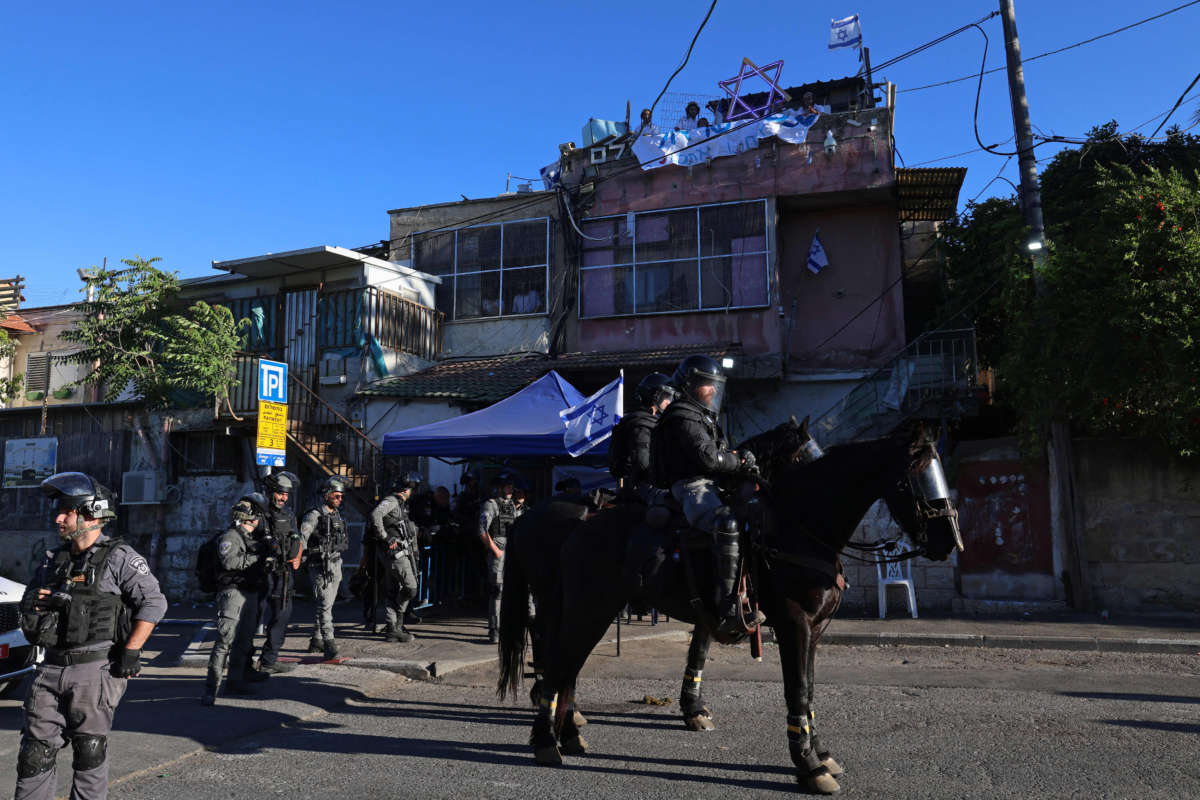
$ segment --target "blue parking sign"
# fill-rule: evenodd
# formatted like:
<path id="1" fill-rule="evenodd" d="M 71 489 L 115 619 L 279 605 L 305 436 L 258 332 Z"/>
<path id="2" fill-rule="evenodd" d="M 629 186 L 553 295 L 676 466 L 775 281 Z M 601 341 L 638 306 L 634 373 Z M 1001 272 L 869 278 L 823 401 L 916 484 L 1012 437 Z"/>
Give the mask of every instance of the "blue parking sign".
<path id="1" fill-rule="evenodd" d="M 258 398 L 260 402 L 287 403 L 287 363 L 277 362 L 260 359 L 259 366 Z"/>

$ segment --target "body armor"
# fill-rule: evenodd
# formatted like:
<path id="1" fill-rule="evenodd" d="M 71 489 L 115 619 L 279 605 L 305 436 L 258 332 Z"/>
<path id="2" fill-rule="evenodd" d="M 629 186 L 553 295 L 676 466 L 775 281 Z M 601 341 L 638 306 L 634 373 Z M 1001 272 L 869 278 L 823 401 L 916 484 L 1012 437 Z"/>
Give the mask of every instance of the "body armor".
<path id="1" fill-rule="evenodd" d="M 658 420 L 654 414 L 644 409 L 638 409 L 623 418 L 614 429 L 610 449 L 609 471 L 616 478 L 626 480 L 628 487 L 651 481 L 649 472 L 650 458 L 650 438 Z"/>
<path id="2" fill-rule="evenodd" d="M 319 550 L 330 556 L 346 551 L 349 546 L 346 524 L 340 513 L 322 513 L 319 528 L 320 533 Z"/>
<path id="3" fill-rule="evenodd" d="M 728 450 L 728 444 L 714 414 L 691 399 L 684 398 L 674 402 L 666 409 L 654 430 L 651 442 L 651 466 L 653 481 L 660 488 L 669 488 L 678 481 L 709 477 L 737 471 L 740 463 L 738 457 Z"/>
<path id="4" fill-rule="evenodd" d="M 406 507 L 401 502 L 383 518 L 384 528 L 387 535 L 386 542 L 390 545 L 394 541 L 398 542 L 398 547 L 393 553 L 394 557 L 408 552 L 410 545 L 410 528 L 411 524 L 409 520 Z"/>
<path id="5" fill-rule="evenodd" d="M 494 499 L 497 508 L 497 513 L 492 522 L 487 533 L 494 539 L 505 539 L 516 518 L 516 507 L 514 502 L 510 499 L 498 497 Z"/>
<path id="6" fill-rule="evenodd" d="M 36 598 L 38 588 L 51 588 L 50 611 L 35 611 L 29 602 L 22 602 L 22 630 L 32 644 L 63 650 L 75 649 L 101 643 L 120 643 L 128 636 L 128 612 L 119 594 L 99 591 L 99 582 L 107 560 L 120 540 L 110 539 L 97 545 L 80 559 L 71 552 L 69 544 L 55 550 L 51 570 L 51 585 L 42 587 L 30 586 L 26 598 Z"/>
<path id="7" fill-rule="evenodd" d="M 281 509 L 271 509 L 268 515 L 267 520 L 271 535 L 281 549 L 281 560 L 294 558 L 299 551 L 299 539 L 295 517 L 287 508 Z"/>

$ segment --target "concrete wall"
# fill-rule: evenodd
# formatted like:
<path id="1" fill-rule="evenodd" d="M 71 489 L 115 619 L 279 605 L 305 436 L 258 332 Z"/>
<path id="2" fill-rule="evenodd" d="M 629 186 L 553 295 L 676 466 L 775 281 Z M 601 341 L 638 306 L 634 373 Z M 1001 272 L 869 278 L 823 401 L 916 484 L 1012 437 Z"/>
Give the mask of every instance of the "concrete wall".
<path id="1" fill-rule="evenodd" d="M 1200 612 L 1200 465 L 1175 459 L 1151 442 L 1129 440 L 1075 439 L 1076 485 L 1091 595 L 1095 608 L 1118 612 Z"/>
<path id="2" fill-rule="evenodd" d="M 34 327 L 38 329 L 37 333 L 14 336 L 16 347 L 11 363 L 12 374 L 24 374 L 29 353 L 50 353 L 54 355 L 51 360 L 49 389 L 45 401 L 48 407 L 74 405 L 91 399 L 92 390 L 87 387 L 74 388 L 70 397 L 63 399 L 54 398 L 54 390 L 64 389 L 87 374 L 90 370 L 86 365 L 62 363 L 56 358 L 78 350 L 78 346 L 61 340 L 59 335 L 64 331 L 73 328 L 79 316 L 69 305 L 21 310 L 21 315 Z M 4 407 L 11 408 L 41 407 L 43 400 L 28 400 L 24 390 Z"/>

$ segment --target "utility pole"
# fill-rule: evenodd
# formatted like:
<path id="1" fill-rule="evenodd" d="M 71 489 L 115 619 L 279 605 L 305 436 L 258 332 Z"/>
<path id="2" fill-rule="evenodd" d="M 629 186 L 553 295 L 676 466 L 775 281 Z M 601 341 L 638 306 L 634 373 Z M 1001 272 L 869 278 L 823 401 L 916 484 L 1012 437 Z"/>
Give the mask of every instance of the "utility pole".
<path id="1" fill-rule="evenodd" d="M 1066 598 L 1076 610 L 1087 610 L 1091 604 L 1086 555 L 1082 539 L 1082 527 L 1078 521 L 1075 491 L 1075 475 L 1069 425 L 1061 413 L 1055 413 L 1051 422 L 1047 456 L 1048 460 L 1052 527 L 1060 536 L 1062 559 L 1055 557 L 1055 567 L 1064 580 Z M 999 0 L 1004 36 L 1011 104 L 1020 175 L 1021 205 L 1030 236 L 1027 246 L 1032 256 L 1035 291 L 1040 298 L 1044 293 L 1045 236 L 1041 196 L 1037 175 L 1029 108 L 1023 73 L 1013 0 Z M 1042 319 L 1042 325 L 1053 326 L 1054 320 Z"/>
<path id="2" fill-rule="evenodd" d="M 874 108 L 875 104 L 874 99 L 874 90 L 869 52 L 869 47 L 862 46 L 861 51 L 861 58 L 863 62 L 866 82 L 866 88 L 865 107 L 870 108 Z"/>

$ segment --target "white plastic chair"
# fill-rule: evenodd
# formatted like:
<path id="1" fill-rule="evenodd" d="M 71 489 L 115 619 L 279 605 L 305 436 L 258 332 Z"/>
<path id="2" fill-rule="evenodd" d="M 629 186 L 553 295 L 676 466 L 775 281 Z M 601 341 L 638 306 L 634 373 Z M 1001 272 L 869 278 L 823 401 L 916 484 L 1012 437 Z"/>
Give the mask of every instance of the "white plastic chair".
<path id="1" fill-rule="evenodd" d="M 895 549 L 888 551 L 880 551 L 876 553 L 876 563 L 878 578 L 879 618 L 886 618 L 887 606 L 887 586 L 892 585 L 902 585 L 907 591 L 907 597 L 909 610 L 913 619 L 918 619 L 915 589 L 911 576 L 911 559 L 898 562 L 885 563 L 884 559 L 901 555 L 909 551 L 902 545 L 898 545 Z"/>

